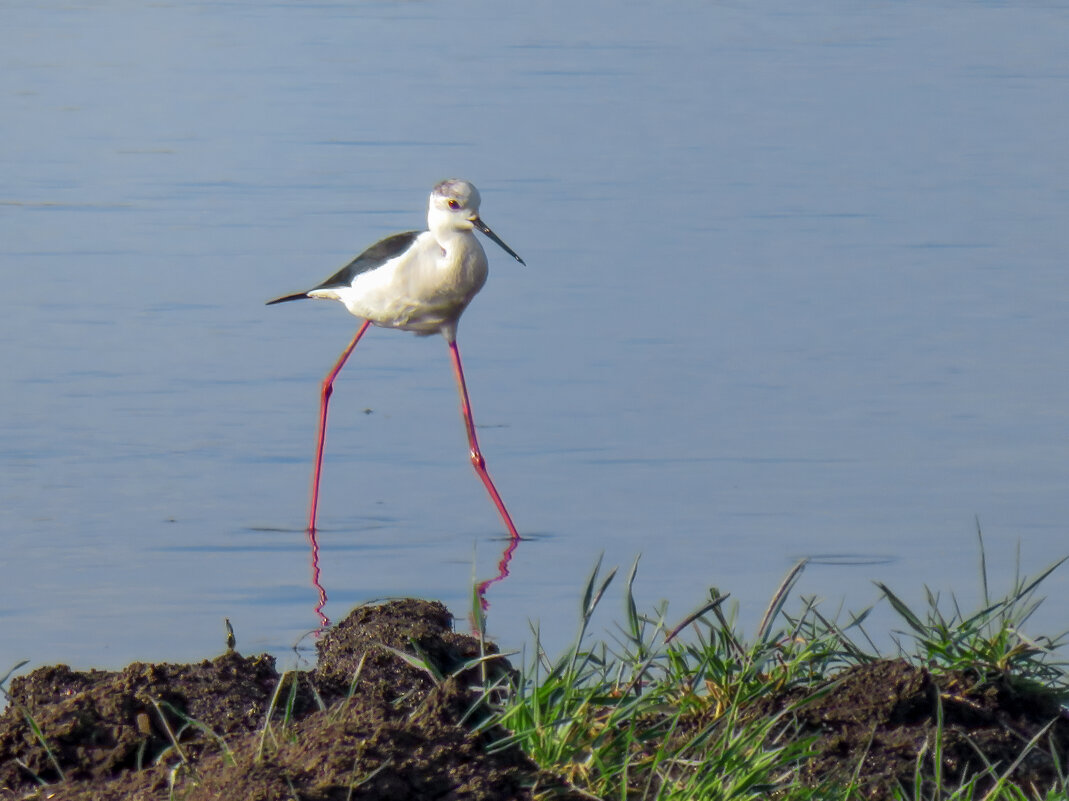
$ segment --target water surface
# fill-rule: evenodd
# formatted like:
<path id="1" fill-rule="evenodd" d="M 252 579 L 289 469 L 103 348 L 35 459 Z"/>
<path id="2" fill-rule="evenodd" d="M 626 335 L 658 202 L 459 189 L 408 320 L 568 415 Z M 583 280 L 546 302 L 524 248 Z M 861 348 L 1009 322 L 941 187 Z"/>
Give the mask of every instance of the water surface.
<path id="1" fill-rule="evenodd" d="M 0 308 L 0 620 L 8 659 L 113 666 L 135 659 L 196 659 L 223 649 L 222 617 L 233 620 L 241 650 L 282 653 L 316 622 L 304 524 L 319 382 L 357 325 L 336 303 L 262 305 L 266 299 L 319 282 L 377 237 L 423 225 L 427 191 L 443 176 L 466 176 L 482 189 L 484 219 L 528 261 L 524 269 L 491 246 L 492 279 L 465 315 L 459 332 L 482 446 L 498 486 L 527 541 L 490 595 L 489 630 L 511 649 L 527 642 L 527 621 L 538 621 L 552 649 L 570 637 L 582 584 L 598 556 L 625 566 L 640 554 L 639 603 L 668 599 L 680 618 L 714 585 L 732 594 L 751 628 L 780 577 L 798 557 L 815 556 L 798 589 L 856 609 L 876 600 L 875 578 L 919 602 L 923 584 L 977 598 L 976 518 L 983 525 L 994 591 L 1008 586 L 1018 545 L 1030 573 L 1069 552 L 1069 384 L 1064 361 L 1069 332 L 1069 150 L 1069 14 L 1058 6 L 986 3 L 812 4 L 545 4 L 524 8 L 465 0 L 449 3 L 8 3 L 0 27 L 0 257 L 5 285 Z M 372 329 L 337 383 L 321 505 L 321 568 L 332 618 L 367 598 L 413 594 L 442 599 L 463 619 L 473 582 L 493 575 L 504 532 L 470 467 L 444 342 Z M 1057 603 L 1035 620 L 1044 633 L 1065 625 Z M 1068 579 L 1056 573 L 1046 591 L 1062 598 Z"/>

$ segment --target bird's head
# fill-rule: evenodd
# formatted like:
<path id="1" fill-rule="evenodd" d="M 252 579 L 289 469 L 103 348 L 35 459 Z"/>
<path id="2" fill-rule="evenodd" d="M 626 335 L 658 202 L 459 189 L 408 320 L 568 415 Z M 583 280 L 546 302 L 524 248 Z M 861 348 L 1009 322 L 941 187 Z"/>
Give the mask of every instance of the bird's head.
<path id="1" fill-rule="evenodd" d="M 467 181 L 459 179 L 447 179 L 436 185 L 430 196 L 429 205 L 428 220 L 431 230 L 451 229 L 457 231 L 469 231 L 476 228 L 493 241 L 522 264 L 526 263 L 478 217 L 481 197 L 476 187 Z"/>

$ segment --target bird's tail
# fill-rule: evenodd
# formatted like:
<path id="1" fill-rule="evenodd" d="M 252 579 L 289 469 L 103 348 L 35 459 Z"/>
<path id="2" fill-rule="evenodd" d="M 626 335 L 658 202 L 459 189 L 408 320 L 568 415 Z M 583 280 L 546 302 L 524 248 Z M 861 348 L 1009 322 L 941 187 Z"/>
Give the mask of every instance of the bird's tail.
<path id="1" fill-rule="evenodd" d="M 265 305 L 271 305 L 284 302 L 308 298 L 307 292 L 300 292 L 280 297 L 267 301 Z"/>

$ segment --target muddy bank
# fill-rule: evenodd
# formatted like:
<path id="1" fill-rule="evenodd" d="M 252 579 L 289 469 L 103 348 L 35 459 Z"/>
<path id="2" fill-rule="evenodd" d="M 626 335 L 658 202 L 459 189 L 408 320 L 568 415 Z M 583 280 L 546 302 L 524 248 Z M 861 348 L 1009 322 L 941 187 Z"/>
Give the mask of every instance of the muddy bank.
<path id="1" fill-rule="evenodd" d="M 802 774 L 806 784 L 858 785 L 864 798 L 889 799 L 894 788 L 905 788 L 904 797 L 912 798 L 915 778 L 922 775 L 923 797 L 939 797 L 934 778 L 939 774 L 943 789 L 952 791 L 970 778 L 979 775 L 977 799 L 995 784 L 985 773 L 987 767 L 1041 798 L 1059 781 L 1059 767 L 1069 764 L 1069 718 L 1054 695 L 1036 686 L 1019 685 L 1007 677 L 992 679 L 962 670 L 938 675 L 899 659 L 875 661 L 849 668 L 816 692 L 797 690 L 769 699 L 757 713 L 768 714 L 803 700 L 801 706 L 783 718 L 794 736 L 814 738 L 814 755 L 803 764 Z"/>
<path id="2" fill-rule="evenodd" d="M 358 608 L 317 642 L 318 664 L 312 671 L 281 679 L 270 656 L 245 657 L 233 652 L 194 665 L 132 664 L 120 671 L 74 671 L 65 666 L 44 667 L 10 682 L 11 701 L 0 719 L 0 799 L 32 797 L 104 801 L 177 797 L 189 799 L 357 799 L 484 799 L 583 798 L 514 748 L 487 749 L 507 733 L 500 730 L 475 731 L 486 712 L 479 702 L 483 668 L 500 676 L 512 669 L 503 658 L 480 662 L 479 642 L 452 630 L 452 617 L 440 603 L 404 600 Z M 1014 768 L 1013 779 L 1024 787 L 1047 788 L 1057 777 L 1052 751 L 1069 765 L 1069 722 L 1055 701 L 1038 694 L 960 674 L 938 678 L 901 660 L 884 660 L 849 669 L 797 710 L 784 712 L 803 697 L 799 689 L 765 700 L 751 715 L 782 715 L 780 732 L 815 738 L 813 755 L 801 769 L 807 783 L 845 783 L 858 776 L 868 798 L 886 798 L 897 783 L 911 786 L 918 761 L 930 773 L 938 713 L 942 715 L 943 782 L 952 786 L 963 776 L 983 770 L 985 759 L 1007 771 L 1030 740 L 1047 725 L 1042 744 Z M 398 651 L 432 663 L 438 675 L 412 665 Z M 48 746 L 46 751 L 28 718 L 32 718 Z"/>
<path id="3" fill-rule="evenodd" d="M 476 800 L 523 799 L 554 782 L 515 748 L 488 754 L 486 747 L 504 732 L 472 733 L 471 724 L 480 714 L 471 685 L 480 677 L 462 674 L 441 682 L 389 651 L 422 652 L 446 675 L 480 656 L 478 641 L 452 631 L 452 618 L 442 604 L 405 600 L 358 609 L 320 639 L 317 668 L 299 676 L 296 686 L 282 683 L 270 656 L 245 657 L 233 652 L 194 665 L 132 664 L 120 672 L 73 671 L 65 666 L 42 668 L 10 682 L 11 703 L 0 719 L 0 799 L 19 798 L 48 781 L 41 797 L 100 801 L 167 798 L 172 782 L 185 799 L 471 799 Z M 22 710 L 30 713 L 53 754 L 41 747 Z M 270 727 L 264 725 L 274 697 L 274 713 Z"/>

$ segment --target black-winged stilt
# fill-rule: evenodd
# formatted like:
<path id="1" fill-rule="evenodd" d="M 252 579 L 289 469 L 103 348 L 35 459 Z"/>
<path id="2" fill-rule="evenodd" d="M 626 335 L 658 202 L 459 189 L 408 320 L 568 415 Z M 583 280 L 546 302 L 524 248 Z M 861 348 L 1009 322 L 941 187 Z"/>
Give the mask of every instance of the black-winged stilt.
<path id="1" fill-rule="evenodd" d="M 464 310 L 485 283 L 488 273 L 487 256 L 473 232 L 477 228 L 522 264 L 526 263 L 479 218 L 480 192 L 469 182 L 451 178 L 435 186 L 429 198 L 428 230 L 399 233 L 376 242 L 330 278 L 311 289 L 268 301 L 269 305 L 308 297 L 338 300 L 363 321 L 355 335 L 322 383 L 316 455 L 312 480 L 309 532 L 315 531 L 328 406 L 334 380 L 370 324 L 404 330 L 421 335 L 440 333 L 448 343 L 458 386 L 472 463 L 500 514 L 513 541 L 521 538 L 489 475 L 479 447 L 456 338 L 457 323 Z"/>

